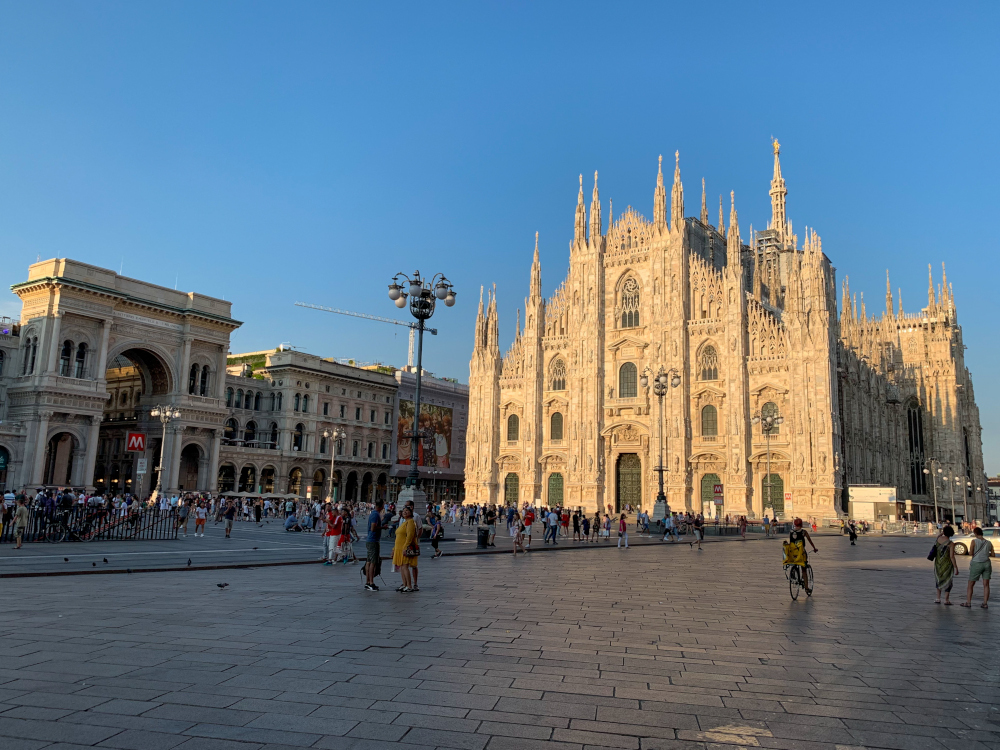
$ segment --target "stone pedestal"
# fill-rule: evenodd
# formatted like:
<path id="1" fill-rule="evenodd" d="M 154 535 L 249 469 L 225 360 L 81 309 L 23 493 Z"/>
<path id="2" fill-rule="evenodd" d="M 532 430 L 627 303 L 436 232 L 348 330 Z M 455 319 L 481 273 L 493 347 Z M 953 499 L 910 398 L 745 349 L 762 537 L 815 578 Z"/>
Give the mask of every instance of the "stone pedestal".
<path id="1" fill-rule="evenodd" d="M 428 497 L 426 493 L 416 487 L 406 486 L 400 491 L 397 501 L 397 510 L 412 500 L 415 513 L 423 518 L 428 511 Z"/>
<path id="2" fill-rule="evenodd" d="M 668 512 L 668 506 L 666 502 L 656 501 L 654 504 L 650 521 L 655 522 L 665 518 Z"/>

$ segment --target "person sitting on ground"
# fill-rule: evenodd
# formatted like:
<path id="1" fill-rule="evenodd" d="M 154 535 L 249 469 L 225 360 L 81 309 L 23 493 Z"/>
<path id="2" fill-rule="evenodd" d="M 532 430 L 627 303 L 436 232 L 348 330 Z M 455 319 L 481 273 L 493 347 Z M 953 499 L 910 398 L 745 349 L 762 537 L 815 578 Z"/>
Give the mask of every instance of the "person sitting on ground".
<path id="1" fill-rule="evenodd" d="M 303 530 L 296 516 L 293 514 L 287 517 L 284 524 L 285 531 L 296 532 L 300 532 Z"/>

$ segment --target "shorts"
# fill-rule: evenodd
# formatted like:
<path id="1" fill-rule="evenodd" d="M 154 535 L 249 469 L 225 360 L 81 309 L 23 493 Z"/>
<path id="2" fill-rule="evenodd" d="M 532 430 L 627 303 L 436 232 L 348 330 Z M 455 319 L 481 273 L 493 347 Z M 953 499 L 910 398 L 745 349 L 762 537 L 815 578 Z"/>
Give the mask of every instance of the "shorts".
<path id="1" fill-rule="evenodd" d="M 234 520 L 232 519 L 226 519 L 225 522 L 225 530 L 230 531 L 233 527 Z"/>
<path id="2" fill-rule="evenodd" d="M 989 560 L 982 562 L 971 562 L 969 567 L 968 580 L 972 583 L 981 579 L 988 582 L 991 578 L 992 566 Z"/>
<path id="3" fill-rule="evenodd" d="M 496 529 L 495 524 L 491 525 L 487 525 L 487 529 L 488 529 L 491 536 L 495 535 L 496 531 Z"/>
<path id="4" fill-rule="evenodd" d="M 374 572 L 373 575 L 379 575 L 381 572 L 380 542 L 366 542 L 366 565 L 371 567 Z"/>
<path id="5" fill-rule="evenodd" d="M 531 537 L 531 524 L 526 524 L 524 530 L 523 535 Z"/>

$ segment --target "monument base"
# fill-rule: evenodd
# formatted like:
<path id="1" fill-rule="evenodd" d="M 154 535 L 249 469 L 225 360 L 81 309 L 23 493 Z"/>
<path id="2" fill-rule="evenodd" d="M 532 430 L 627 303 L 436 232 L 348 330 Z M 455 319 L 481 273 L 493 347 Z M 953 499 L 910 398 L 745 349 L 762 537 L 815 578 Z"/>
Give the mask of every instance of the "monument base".
<path id="1" fill-rule="evenodd" d="M 397 509 L 412 501 L 416 513 L 423 517 L 429 510 L 428 505 L 427 494 L 416 487 L 412 486 L 406 486 L 398 493 L 397 505 Z"/>

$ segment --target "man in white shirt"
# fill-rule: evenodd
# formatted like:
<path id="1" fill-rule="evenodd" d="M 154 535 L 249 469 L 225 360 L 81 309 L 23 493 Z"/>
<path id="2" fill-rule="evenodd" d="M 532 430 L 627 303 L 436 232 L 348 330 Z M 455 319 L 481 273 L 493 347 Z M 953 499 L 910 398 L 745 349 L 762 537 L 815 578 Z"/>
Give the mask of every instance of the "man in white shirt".
<path id="1" fill-rule="evenodd" d="M 548 543 L 549 536 L 554 545 L 558 545 L 557 538 L 559 515 L 554 511 L 556 510 L 550 508 L 549 512 L 546 517 L 547 529 L 545 543 Z"/>
<path id="2" fill-rule="evenodd" d="M 969 546 L 971 558 L 968 574 L 967 593 L 967 599 L 961 606 L 967 608 L 971 607 L 972 598 L 976 581 L 983 579 L 983 601 L 980 608 L 987 609 L 990 591 L 990 582 L 992 567 L 990 558 L 996 555 L 991 541 L 985 539 L 981 528 L 977 526 L 973 531 L 974 538 Z"/>

